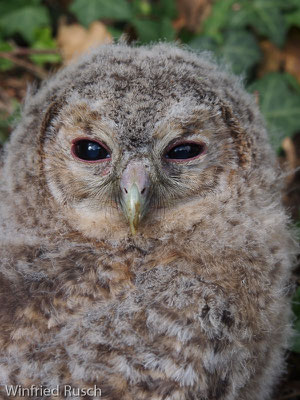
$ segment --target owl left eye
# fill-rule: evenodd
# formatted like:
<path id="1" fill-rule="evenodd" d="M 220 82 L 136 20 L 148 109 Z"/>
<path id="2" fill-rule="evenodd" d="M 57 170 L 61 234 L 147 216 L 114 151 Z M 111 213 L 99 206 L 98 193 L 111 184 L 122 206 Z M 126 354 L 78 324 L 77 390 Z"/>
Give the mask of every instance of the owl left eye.
<path id="1" fill-rule="evenodd" d="M 173 147 L 169 148 L 165 155 L 165 158 L 171 160 L 186 160 L 193 159 L 199 156 L 204 153 L 205 149 L 205 145 L 204 144 L 189 142 L 184 142 L 186 143 L 181 143 L 176 145 Z"/>
<path id="2" fill-rule="evenodd" d="M 73 142 L 73 145 L 71 150 L 73 155 L 77 158 L 81 160 L 89 162 L 105 160 L 111 157 L 109 152 L 105 145 L 99 142 L 91 140 L 85 139 L 78 139 Z"/>

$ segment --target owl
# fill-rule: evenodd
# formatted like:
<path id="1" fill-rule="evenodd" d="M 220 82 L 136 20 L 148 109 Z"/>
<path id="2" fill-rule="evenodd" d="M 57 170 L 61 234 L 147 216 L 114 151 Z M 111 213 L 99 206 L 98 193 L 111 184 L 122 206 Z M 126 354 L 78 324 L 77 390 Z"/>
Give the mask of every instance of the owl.
<path id="1" fill-rule="evenodd" d="M 1 246 L 0 376 L 2 399 L 31 397 L 40 399 L 177 400 L 260 400 L 269 399 L 284 369 L 284 358 L 290 335 L 290 273 L 296 250 L 287 215 L 281 203 L 282 176 L 269 143 L 264 123 L 253 97 L 245 92 L 240 80 L 215 63 L 207 53 L 196 54 L 177 45 L 162 43 L 138 48 L 120 43 L 99 47 L 51 77 L 39 89 L 31 88 L 25 101 L 22 118 L 4 149 L 0 184 Z"/>

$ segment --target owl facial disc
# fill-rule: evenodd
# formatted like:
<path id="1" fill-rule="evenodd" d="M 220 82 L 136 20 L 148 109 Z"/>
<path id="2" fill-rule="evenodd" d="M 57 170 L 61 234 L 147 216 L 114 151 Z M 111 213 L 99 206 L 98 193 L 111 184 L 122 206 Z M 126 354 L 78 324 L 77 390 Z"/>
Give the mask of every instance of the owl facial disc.
<path id="1" fill-rule="evenodd" d="M 125 169 L 121 178 L 121 183 L 120 183 L 122 195 L 121 205 L 124 213 L 129 222 L 131 233 L 135 236 L 139 224 L 146 210 L 146 200 L 149 189 L 149 177 L 143 162 L 134 161 L 129 163 Z"/>

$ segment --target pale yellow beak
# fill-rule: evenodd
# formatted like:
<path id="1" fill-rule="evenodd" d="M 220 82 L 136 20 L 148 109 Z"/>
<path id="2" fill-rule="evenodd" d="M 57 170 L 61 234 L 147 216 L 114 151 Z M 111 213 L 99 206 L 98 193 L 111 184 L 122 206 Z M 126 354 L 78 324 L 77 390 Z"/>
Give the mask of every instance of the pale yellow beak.
<path id="1" fill-rule="evenodd" d="M 132 234 L 135 235 L 141 218 L 141 212 L 143 200 L 139 190 L 136 184 L 134 183 L 129 190 L 124 199 L 125 201 L 126 212 L 128 220 L 130 225 L 130 229 Z"/>
<path id="2" fill-rule="evenodd" d="M 150 180 L 144 164 L 139 161 L 133 161 L 128 164 L 123 173 L 121 179 L 122 205 L 123 211 L 129 223 L 132 235 L 136 234 L 138 227 L 143 216 L 145 214 L 146 200 L 148 194 L 150 183 L 149 185 Z"/>

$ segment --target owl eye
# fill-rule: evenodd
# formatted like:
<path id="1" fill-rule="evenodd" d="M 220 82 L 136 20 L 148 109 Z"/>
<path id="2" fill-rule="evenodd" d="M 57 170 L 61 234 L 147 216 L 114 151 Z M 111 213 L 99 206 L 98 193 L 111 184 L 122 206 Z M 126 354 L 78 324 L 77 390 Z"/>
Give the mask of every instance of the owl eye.
<path id="1" fill-rule="evenodd" d="M 87 139 L 78 139 L 73 142 L 71 151 L 74 156 L 79 159 L 85 161 L 89 162 L 93 162 L 109 159 L 111 156 L 107 148 L 102 143 L 95 141 Z"/>
<path id="2" fill-rule="evenodd" d="M 185 142 L 176 145 L 168 150 L 165 155 L 165 158 L 171 160 L 188 160 L 196 158 L 205 152 L 205 145 L 203 144 L 191 142 Z"/>

